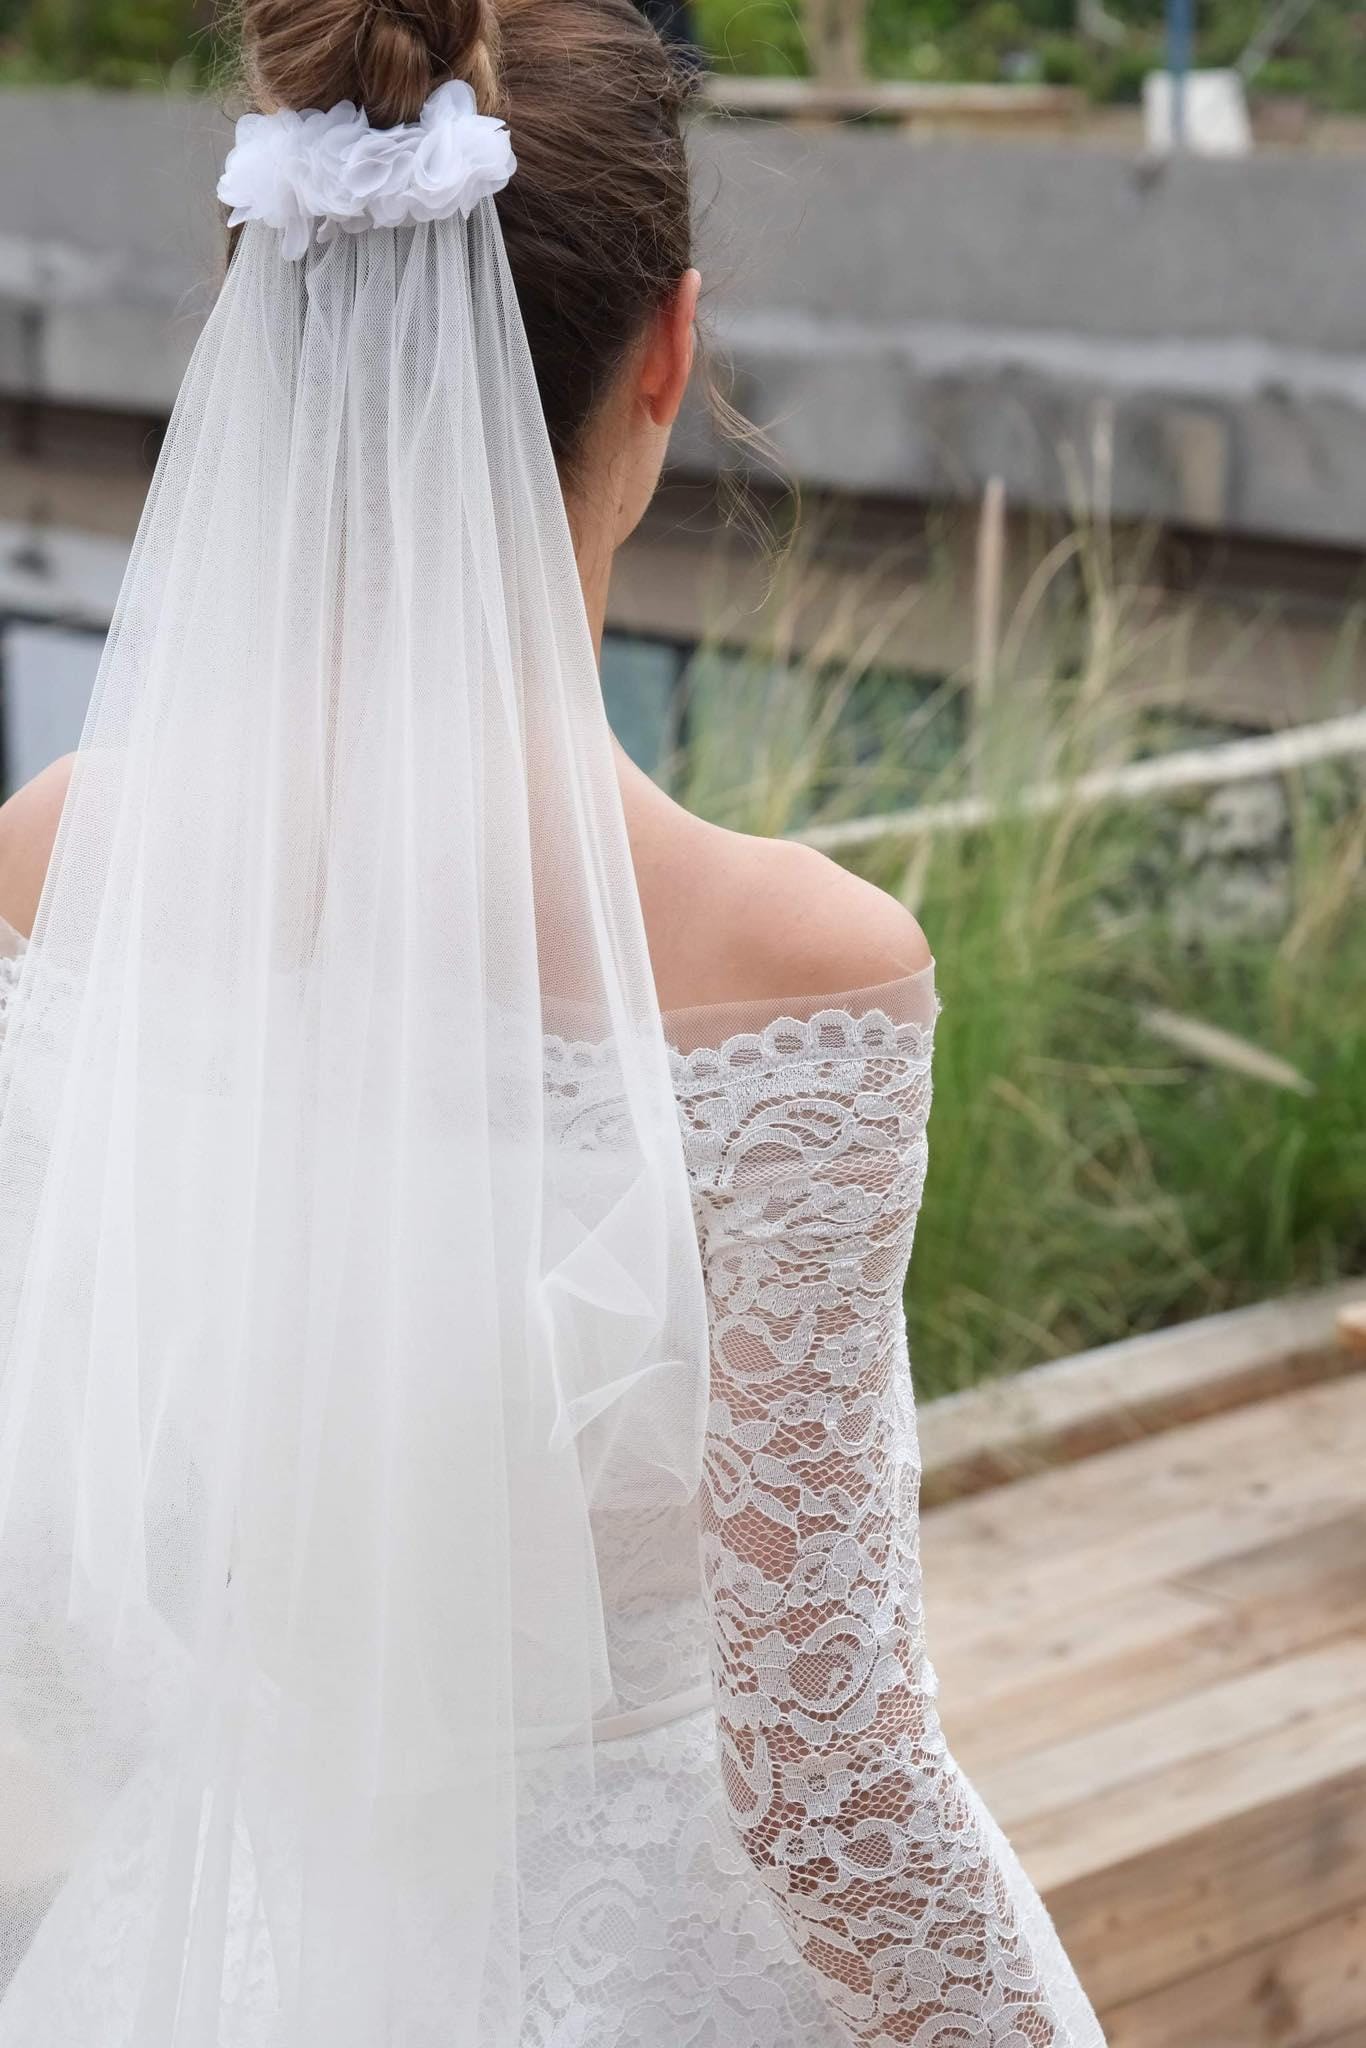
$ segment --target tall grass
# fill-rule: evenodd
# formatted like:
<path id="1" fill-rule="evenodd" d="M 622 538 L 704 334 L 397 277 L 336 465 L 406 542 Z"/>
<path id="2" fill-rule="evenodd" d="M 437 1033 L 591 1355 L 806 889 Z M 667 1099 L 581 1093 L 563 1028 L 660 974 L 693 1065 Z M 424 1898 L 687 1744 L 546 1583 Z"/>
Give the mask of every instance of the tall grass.
<path id="1" fill-rule="evenodd" d="M 749 829 L 809 831 L 823 821 L 873 811 L 892 789 L 938 800 L 976 793 L 991 813 L 980 829 L 891 834 L 848 857 L 918 911 L 936 953 L 944 1011 L 939 1032 L 929 1186 L 907 1301 L 921 1386 L 936 1391 L 1173 1321 L 1366 1270 L 1366 823 L 1359 776 L 1350 768 L 1313 771 L 1258 793 L 1273 815 L 1272 845 L 1258 854 L 1205 859 L 1211 832 L 1204 804 L 1174 798 L 1149 807 L 1086 805 L 1071 795 L 1078 776 L 1160 747 L 1163 731 L 1130 675 L 1145 623 L 1141 566 L 1117 564 L 1107 530 L 1082 524 L 1022 603 L 1054 621 L 1043 639 L 1019 614 L 1005 627 L 991 696 L 978 701 L 970 677 L 894 685 L 871 659 L 794 658 L 785 589 L 775 591 L 770 652 L 727 665 L 713 649 L 699 656 L 679 784 L 697 807 Z M 1155 1011 L 1229 1034 L 1196 1053 L 1155 1030 Z M 1062 800 L 1047 814 L 1026 813 L 1020 792 L 1046 779 L 1062 783 Z M 853 715 L 872 675 L 878 686 L 874 743 Z"/>
<path id="2" fill-rule="evenodd" d="M 1135 813 L 1000 822 L 932 846 L 917 898 L 940 961 L 945 1013 L 940 1040 L 931 1188 L 908 1299 L 925 1379 L 943 1386 L 1366 1268 L 1366 935 L 1360 913 L 1360 820 L 1346 813 L 1331 823 L 1302 792 L 1287 860 L 1287 918 L 1276 934 L 1217 927 L 1183 935 L 1171 899 L 1142 902 L 1143 818 Z M 1154 1007 L 1221 1027 L 1245 1045 L 1278 1055 L 1303 1079 L 1303 1089 L 1270 1084 L 1255 1067 L 1184 1055 L 1153 1034 L 1144 1020 Z"/>

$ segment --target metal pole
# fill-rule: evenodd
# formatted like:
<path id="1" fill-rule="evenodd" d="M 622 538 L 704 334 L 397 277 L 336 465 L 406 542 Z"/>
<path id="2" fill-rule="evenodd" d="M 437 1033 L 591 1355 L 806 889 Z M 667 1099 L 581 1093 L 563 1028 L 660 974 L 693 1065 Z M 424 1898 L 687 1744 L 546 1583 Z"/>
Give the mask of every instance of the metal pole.
<path id="1" fill-rule="evenodd" d="M 1167 0 L 1167 58 L 1171 98 L 1171 145 L 1174 152 L 1184 151 L 1186 145 L 1186 102 L 1187 80 L 1192 61 L 1194 0 Z"/>

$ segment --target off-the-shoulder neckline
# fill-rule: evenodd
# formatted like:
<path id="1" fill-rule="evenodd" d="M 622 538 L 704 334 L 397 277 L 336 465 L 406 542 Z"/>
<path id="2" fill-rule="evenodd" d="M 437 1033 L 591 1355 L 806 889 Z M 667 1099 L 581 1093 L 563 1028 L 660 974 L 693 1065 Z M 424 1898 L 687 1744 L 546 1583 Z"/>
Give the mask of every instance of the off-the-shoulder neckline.
<path id="1" fill-rule="evenodd" d="M 716 1015 L 737 1011 L 747 1011 L 773 1019 L 800 1017 L 804 1011 L 813 1016 L 821 1012 L 848 1012 L 855 1013 L 886 1008 L 889 999 L 934 982 L 936 964 L 932 958 L 921 968 L 886 981 L 849 990 L 812 992 L 760 998 L 724 999 L 670 1007 L 661 1012 L 667 1024 L 678 1019 Z"/>
<path id="2" fill-rule="evenodd" d="M 677 1006 L 661 1012 L 665 1036 L 671 1050 L 684 1056 L 733 1046 L 739 1040 L 760 1036 L 776 1026 L 806 1026 L 823 1017 L 857 1020 L 879 1014 L 895 1025 L 904 1022 L 932 1022 L 938 1006 L 935 990 L 935 963 L 932 958 L 921 968 L 888 981 L 852 990 L 805 993 L 770 998 L 714 1001 Z M 31 942 L 0 916 L 0 964 L 27 951 Z"/>
<path id="3" fill-rule="evenodd" d="M 856 1023 L 865 1018 L 882 1017 L 894 1028 L 932 1024 L 939 1008 L 935 985 L 935 964 L 932 959 L 922 968 L 892 980 L 855 989 L 675 1007 L 662 1013 L 665 1035 L 674 1051 L 686 1054 L 768 1036 L 777 1028 L 802 1030 L 821 1019 L 846 1019 Z"/>

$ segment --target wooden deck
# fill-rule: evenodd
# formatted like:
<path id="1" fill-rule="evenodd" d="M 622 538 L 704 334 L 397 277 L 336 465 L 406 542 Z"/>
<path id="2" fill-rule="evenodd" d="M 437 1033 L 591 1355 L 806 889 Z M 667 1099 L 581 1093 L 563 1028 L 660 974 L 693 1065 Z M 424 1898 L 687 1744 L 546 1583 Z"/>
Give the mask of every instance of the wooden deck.
<path id="1" fill-rule="evenodd" d="M 1099 1353 L 925 1410 L 925 1560 L 929 1633 L 950 1741 L 1037 1880 L 1115 2048 L 1366 2048 L 1366 1356 L 1338 1325 L 1344 1297 L 1321 1296 Z"/>

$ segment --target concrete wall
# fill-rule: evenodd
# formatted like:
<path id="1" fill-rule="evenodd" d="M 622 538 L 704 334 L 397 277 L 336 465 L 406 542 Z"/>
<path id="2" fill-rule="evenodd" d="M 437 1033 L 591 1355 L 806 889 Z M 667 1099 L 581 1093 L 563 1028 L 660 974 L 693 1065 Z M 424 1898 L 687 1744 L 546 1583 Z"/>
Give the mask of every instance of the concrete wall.
<path id="1" fill-rule="evenodd" d="M 917 144 L 892 131 L 805 130 L 734 123 L 712 126 L 701 141 L 699 183 L 714 183 L 719 237 L 740 230 L 727 297 L 744 312 L 781 305 L 825 317 L 842 313 L 879 326 L 921 321 L 1158 341 L 1251 337 L 1289 347 L 1355 352 L 1366 346 L 1366 156 L 1327 158 L 1283 151 L 1243 160 L 1154 163 L 1086 142 L 945 140 Z"/>
<path id="2" fill-rule="evenodd" d="M 967 496 L 1000 473 L 1016 502 L 1064 506 L 1082 494 L 1129 516 L 1354 546 L 1366 538 L 1366 157 L 1321 158 L 1281 152 L 1238 163 L 1156 162 L 1088 145 L 938 140 L 918 146 L 898 134 L 733 127 L 713 127 L 699 149 L 703 181 L 716 191 L 706 242 L 720 280 L 717 327 L 739 370 L 741 403 L 771 430 L 785 461 L 808 482 L 896 496 Z M 724 458 L 694 417 L 688 452 L 697 465 Z"/>
<path id="3" fill-rule="evenodd" d="M 1000 473 L 1016 503 L 1065 504 L 1079 496 L 1107 499 L 1118 513 L 1311 541 L 1366 542 L 1366 158 L 1274 153 L 1240 163 L 1152 163 L 1090 144 L 945 140 L 918 144 L 901 134 L 705 122 L 694 142 L 715 328 L 735 362 L 744 409 L 769 427 L 785 461 L 810 484 L 899 497 L 969 496 Z M 220 262 L 221 240 L 211 188 L 228 131 L 204 102 L 0 92 L 0 392 L 25 389 L 36 352 L 40 388 L 53 398 L 158 411 L 168 406 Z M 677 447 L 686 468 L 733 460 L 693 412 Z"/>
<path id="4" fill-rule="evenodd" d="M 162 413 L 169 408 L 221 268 L 224 241 L 212 189 L 231 131 L 208 102 L 170 96 L 43 92 L 0 90 L 0 392 L 24 391 L 34 342 L 22 327 L 25 309 L 41 308 L 39 393 L 57 401 Z"/>

